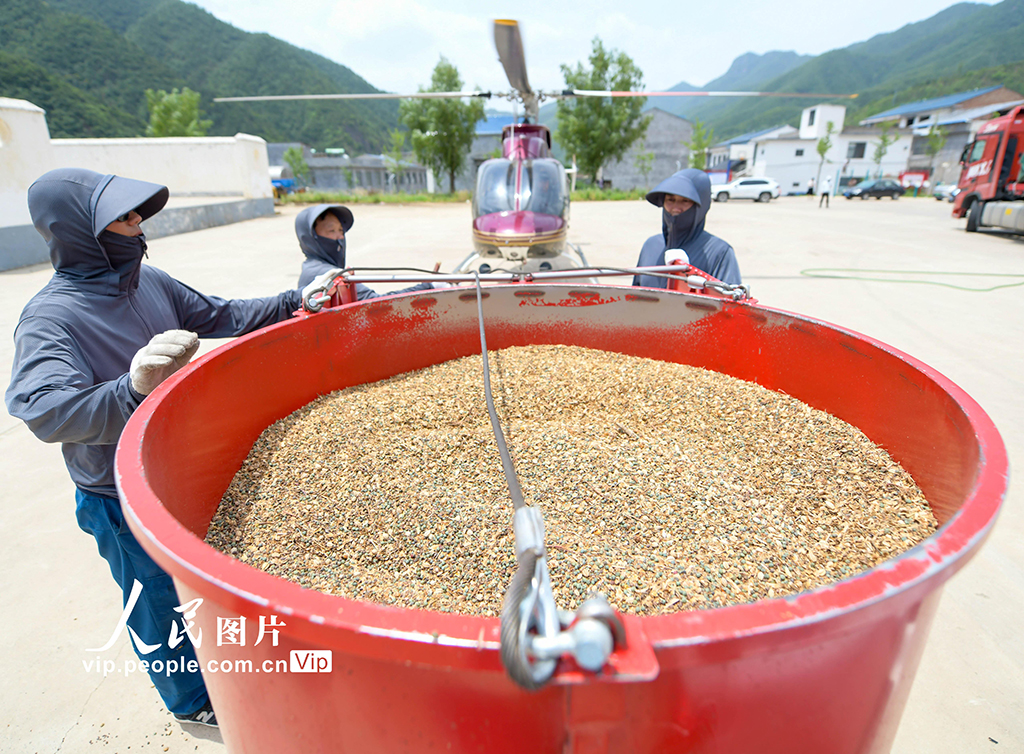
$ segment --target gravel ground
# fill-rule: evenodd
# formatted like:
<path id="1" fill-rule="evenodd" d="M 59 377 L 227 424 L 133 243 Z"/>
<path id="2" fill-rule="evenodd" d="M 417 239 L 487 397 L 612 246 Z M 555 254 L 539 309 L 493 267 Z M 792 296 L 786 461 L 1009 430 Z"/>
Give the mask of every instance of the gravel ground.
<path id="1" fill-rule="evenodd" d="M 592 589 L 602 592 L 621 611 L 646 615 L 734 604 L 808 590 L 856 574 L 911 547 L 935 531 L 937 524 L 920 490 L 902 468 L 854 427 L 788 396 L 717 373 L 676 364 L 575 347 L 539 346 L 498 351 L 491 357 L 495 399 L 528 503 L 539 505 L 545 516 L 552 583 L 560 606 L 574 610 Z M 227 491 L 206 538 L 213 546 L 261 569 L 313 589 L 379 603 L 460 613 L 496 615 L 515 567 L 510 501 L 482 396 L 481 358 L 477 355 L 324 396 L 266 429 Z"/>

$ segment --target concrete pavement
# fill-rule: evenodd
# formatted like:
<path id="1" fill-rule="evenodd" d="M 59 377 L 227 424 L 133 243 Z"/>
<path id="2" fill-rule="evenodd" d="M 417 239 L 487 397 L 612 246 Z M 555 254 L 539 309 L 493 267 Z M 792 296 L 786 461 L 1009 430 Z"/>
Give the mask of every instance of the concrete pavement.
<path id="1" fill-rule="evenodd" d="M 755 296 L 765 304 L 818 317 L 878 338 L 928 363 L 964 388 L 994 419 L 1008 448 L 1011 466 L 1020 469 L 1024 453 L 1024 285 L 985 292 L 979 289 L 1024 282 L 1024 238 L 963 233 L 962 224 L 949 218 L 949 205 L 928 199 L 833 201 L 831 209 L 818 209 L 816 201 L 799 196 L 763 205 L 737 201 L 712 206 L 707 228 L 732 243 Z M 145 675 L 104 675 L 85 666 L 94 656 L 83 649 L 104 644 L 121 613 L 119 594 L 91 539 L 75 524 L 73 490 L 57 447 L 38 442 L 19 421 L 0 412 L 0 474 L 4 480 L 0 513 L 0 603 L 7 608 L 0 651 L 0 751 L 13 752 L 225 751 L 215 730 L 184 730 L 171 720 Z M 947 584 L 893 750 L 901 754 L 1024 751 L 1024 497 L 1019 483 L 1013 483 L 993 535 L 975 559 Z M 301 261 L 292 224 L 298 208 L 286 207 L 276 216 L 159 239 L 150 244 L 150 262 L 197 289 L 226 297 L 268 295 L 295 285 Z M 452 267 L 470 251 L 469 206 L 446 205 L 357 205 L 348 244 L 350 264 Z M 643 202 L 575 203 L 569 239 L 581 243 L 592 264 L 633 265 L 642 241 L 660 228 L 659 211 Z M 0 372 L 9 374 L 13 350 L 11 335 L 23 304 L 52 274 L 46 265 L 0 273 Z M 125 636 L 102 657 L 118 664 L 133 654 Z M 827 268 L 837 279 L 801 275 L 811 268 Z M 898 270 L 897 274 L 852 273 L 848 270 Z M 848 276 L 889 278 L 878 282 Z M 959 278 L 933 273 L 964 272 Z"/>

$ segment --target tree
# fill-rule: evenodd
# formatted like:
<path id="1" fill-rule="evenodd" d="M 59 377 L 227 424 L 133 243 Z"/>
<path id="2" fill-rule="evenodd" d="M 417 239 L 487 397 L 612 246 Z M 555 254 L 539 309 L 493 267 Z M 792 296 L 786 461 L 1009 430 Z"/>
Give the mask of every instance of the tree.
<path id="1" fill-rule="evenodd" d="M 455 192 L 455 176 L 462 168 L 474 136 L 476 123 L 485 117 L 483 103 L 479 98 L 465 103 L 457 98 L 447 99 L 431 99 L 403 100 L 400 105 L 401 122 L 410 130 L 411 145 L 419 161 L 433 170 L 437 175 L 448 174 L 451 194 Z M 442 56 L 433 73 L 430 88 L 422 91 L 440 92 L 445 91 L 462 91 L 463 84 L 456 67 Z"/>
<path id="2" fill-rule="evenodd" d="M 886 123 L 881 126 L 881 134 L 878 142 L 875 147 L 872 159 L 876 166 L 876 177 L 881 177 L 882 174 L 881 163 L 889 147 L 897 140 L 898 136 L 891 133 L 892 128 L 890 124 Z"/>
<path id="3" fill-rule="evenodd" d="M 303 152 L 298 148 L 293 146 L 288 148 L 283 154 L 283 158 L 286 163 L 291 169 L 292 173 L 297 180 L 303 183 L 307 181 L 310 173 L 310 169 L 304 158 Z"/>
<path id="4" fill-rule="evenodd" d="M 826 155 L 833 145 L 832 136 L 835 132 L 834 124 L 831 120 L 826 123 L 826 134 L 816 143 L 816 150 L 820 158 L 815 185 L 820 193 L 821 189 L 820 176 L 822 168 L 826 160 Z"/>
<path id="5" fill-rule="evenodd" d="M 394 178 L 395 192 L 399 192 L 402 177 L 406 171 L 403 160 L 403 156 L 405 145 L 405 134 L 397 129 L 389 130 L 391 146 L 386 155 L 391 164 L 391 172 Z"/>
<path id="6" fill-rule="evenodd" d="M 689 148 L 689 167 L 702 170 L 706 167 L 707 151 L 714 141 L 714 129 L 708 126 L 695 118 L 690 141 L 683 143 Z"/>
<path id="7" fill-rule="evenodd" d="M 169 93 L 163 90 L 155 91 L 146 88 L 145 93 L 150 119 L 145 135 L 152 137 L 170 137 L 181 136 L 192 137 L 205 136 L 213 120 L 200 120 L 200 94 L 186 87 L 179 91 L 176 87 Z"/>
<path id="8" fill-rule="evenodd" d="M 644 187 L 649 187 L 649 176 L 653 168 L 653 163 L 655 156 L 654 151 L 645 151 L 637 154 L 634 161 L 635 166 L 642 176 Z"/>
<path id="9" fill-rule="evenodd" d="M 580 172 L 599 181 L 602 167 L 611 160 L 620 159 L 630 147 L 645 134 L 650 121 L 650 116 L 642 116 L 642 109 L 647 98 L 622 98 L 580 97 L 571 102 L 560 99 L 557 108 L 558 125 L 555 136 L 567 154 L 576 154 Z M 589 70 L 579 62 L 574 69 L 564 64 L 561 68 L 567 89 L 635 91 L 642 88 L 643 75 L 641 71 L 625 53 L 605 49 L 600 39 L 594 37 Z"/>
<path id="10" fill-rule="evenodd" d="M 930 159 L 930 175 L 934 177 L 934 164 L 936 156 L 943 148 L 947 140 L 947 135 L 945 131 L 941 126 L 937 126 L 933 124 L 928 131 L 925 149 Z M 931 189 L 934 189 L 934 181 Z"/>
<path id="11" fill-rule="evenodd" d="M 353 169 L 350 167 L 342 167 L 341 169 L 346 181 L 347 188 L 351 190 L 356 188 L 355 181 L 355 175 Z"/>

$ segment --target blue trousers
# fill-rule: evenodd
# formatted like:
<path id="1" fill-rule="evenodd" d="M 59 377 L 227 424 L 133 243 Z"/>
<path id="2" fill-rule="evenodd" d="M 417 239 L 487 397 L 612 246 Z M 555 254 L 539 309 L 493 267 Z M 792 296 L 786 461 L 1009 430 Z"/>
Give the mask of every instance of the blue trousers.
<path id="1" fill-rule="evenodd" d="M 127 602 L 136 578 L 144 587 L 126 623 L 148 645 L 160 644 L 159 648 L 143 655 L 133 640 L 129 639 L 139 658 L 150 662 L 161 660 L 164 672 L 150 672 L 150 678 L 171 713 L 189 714 L 198 710 L 209 700 L 191 641 L 183 633 L 180 613 L 174 610 L 180 603 L 171 577 L 156 564 L 139 544 L 125 522 L 118 499 L 94 495 L 78 489 L 76 493 L 76 515 L 80 527 L 96 539 L 99 552 L 109 565 L 113 576 L 122 589 L 124 606 Z M 169 646 L 171 624 L 177 622 L 182 641 L 173 650 Z M 191 660 L 196 672 L 166 672 L 169 660 L 174 661 L 177 668 L 186 668 Z M 110 630 L 117 623 L 111 615 Z"/>

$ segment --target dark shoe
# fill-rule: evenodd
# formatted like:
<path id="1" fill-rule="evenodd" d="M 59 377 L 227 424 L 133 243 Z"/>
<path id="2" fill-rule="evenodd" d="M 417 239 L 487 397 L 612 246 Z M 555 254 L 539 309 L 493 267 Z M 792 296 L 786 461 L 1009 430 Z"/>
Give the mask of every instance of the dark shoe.
<path id="1" fill-rule="evenodd" d="M 205 705 L 195 712 L 188 714 L 174 714 L 174 718 L 180 723 L 185 724 L 198 724 L 216 728 L 219 727 L 212 704 L 208 701 Z"/>

